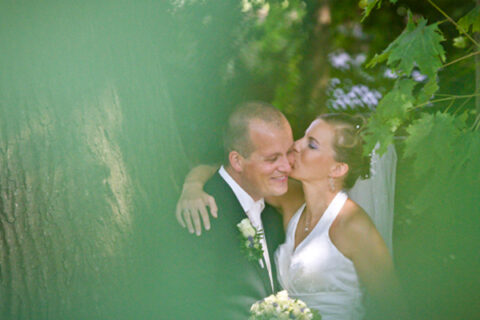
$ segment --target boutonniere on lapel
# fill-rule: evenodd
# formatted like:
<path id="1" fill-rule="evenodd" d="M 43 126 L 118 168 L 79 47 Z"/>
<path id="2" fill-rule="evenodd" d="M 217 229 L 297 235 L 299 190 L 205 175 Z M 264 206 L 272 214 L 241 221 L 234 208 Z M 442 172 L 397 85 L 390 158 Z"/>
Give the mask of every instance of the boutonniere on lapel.
<path id="1" fill-rule="evenodd" d="M 250 261 L 257 261 L 263 258 L 263 251 L 262 246 L 260 242 L 263 236 L 262 230 L 258 230 L 253 226 L 248 218 L 244 218 L 241 222 L 237 224 L 237 228 L 238 228 L 240 232 L 241 248 L 242 252 L 246 255 L 246 258 Z"/>

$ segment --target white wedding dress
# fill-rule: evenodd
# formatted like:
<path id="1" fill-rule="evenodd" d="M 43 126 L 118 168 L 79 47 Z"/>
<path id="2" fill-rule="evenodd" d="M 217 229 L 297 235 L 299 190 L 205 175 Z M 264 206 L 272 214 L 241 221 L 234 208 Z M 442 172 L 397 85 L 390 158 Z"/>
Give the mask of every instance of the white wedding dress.
<path id="1" fill-rule="evenodd" d="M 294 250 L 295 233 L 299 219 L 305 207 L 305 204 L 297 211 L 288 224 L 286 232 L 286 242 L 277 249 L 275 257 L 278 274 L 278 279 L 282 287 L 288 291 L 289 296 L 303 300 L 309 307 L 319 311 L 323 320 L 346 320 L 361 319 L 364 313 L 362 305 L 362 291 L 359 284 L 359 280 L 352 262 L 341 253 L 333 244 L 329 236 L 329 229 L 348 197 L 344 191 L 339 191 L 314 228 L 300 244 Z"/>

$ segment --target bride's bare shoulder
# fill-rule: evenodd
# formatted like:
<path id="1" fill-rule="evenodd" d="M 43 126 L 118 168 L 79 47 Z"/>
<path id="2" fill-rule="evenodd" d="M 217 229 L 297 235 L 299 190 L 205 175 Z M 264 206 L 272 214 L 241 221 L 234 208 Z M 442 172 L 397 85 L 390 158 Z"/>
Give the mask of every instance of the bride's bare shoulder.
<path id="1" fill-rule="evenodd" d="M 372 225 L 373 227 L 373 224 L 370 218 L 366 212 L 356 202 L 349 198 L 348 198 L 344 206 L 340 212 L 338 216 L 340 222 L 342 222 L 342 226 L 347 228 L 364 227 Z"/>
<path id="2" fill-rule="evenodd" d="M 329 232 L 330 237 L 335 245 L 345 256 L 350 257 L 358 245 L 366 239 L 369 238 L 378 233 L 373 223 L 367 213 L 356 203 L 352 200 L 348 199 L 332 225 Z"/>

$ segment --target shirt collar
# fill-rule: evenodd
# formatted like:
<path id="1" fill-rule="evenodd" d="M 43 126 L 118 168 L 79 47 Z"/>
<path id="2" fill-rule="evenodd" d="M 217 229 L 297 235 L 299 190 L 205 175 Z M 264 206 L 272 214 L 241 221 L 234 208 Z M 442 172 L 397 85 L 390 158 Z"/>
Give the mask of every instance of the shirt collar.
<path id="1" fill-rule="evenodd" d="M 240 203 L 242 207 L 245 212 L 249 211 L 251 209 L 255 202 L 251 196 L 237 183 L 225 169 L 222 165 L 218 171 L 220 175 L 230 187 L 234 193 Z M 262 209 L 264 206 L 264 198 L 262 198 L 256 202 L 262 203 Z"/>

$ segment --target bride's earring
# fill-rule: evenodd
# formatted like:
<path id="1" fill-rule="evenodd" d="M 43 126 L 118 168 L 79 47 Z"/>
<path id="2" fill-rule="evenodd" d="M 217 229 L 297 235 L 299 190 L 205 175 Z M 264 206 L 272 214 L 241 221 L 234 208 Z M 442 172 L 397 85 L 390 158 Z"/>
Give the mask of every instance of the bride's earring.
<path id="1" fill-rule="evenodd" d="M 335 186 L 334 179 L 331 177 L 330 176 L 328 180 L 329 182 L 329 188 L 331 192 L 335 192 Z"/>

